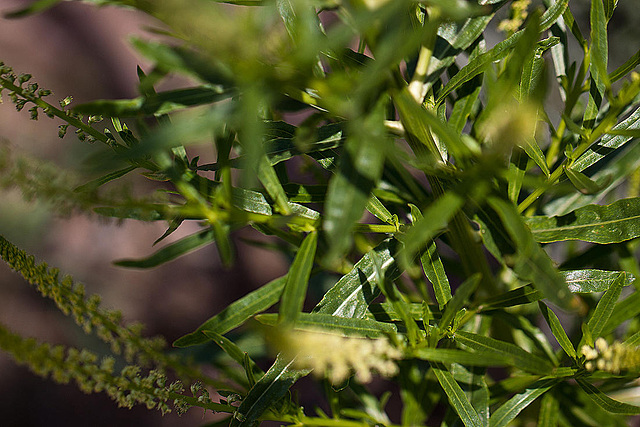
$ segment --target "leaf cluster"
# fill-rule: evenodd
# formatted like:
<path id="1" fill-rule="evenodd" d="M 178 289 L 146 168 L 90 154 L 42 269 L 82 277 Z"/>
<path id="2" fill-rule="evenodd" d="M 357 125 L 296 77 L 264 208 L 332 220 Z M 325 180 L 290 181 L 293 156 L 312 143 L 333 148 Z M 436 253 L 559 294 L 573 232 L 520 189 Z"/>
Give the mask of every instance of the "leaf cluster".
<path id="1" fill-rule="evenodd" d="M 213 243 L 224 265 L 234 263 L 234 231 L 245 228 L 270 237 L 275 250 L 292 260 L 288 273 L 245 295 L 173 343 L 176 348 L 203 346 L 223 378 L 220 403 L 212 403 L 199 386 L 178 407 L 198 406 L 228 413 L 230 426 L 250 426 L 267 419 L 299 425 L 347 426 L 394 425 L 384 407 L 390 394 L 376 395 L 366 384 L 373 374 L 390 377 L 398 387 L 403 409 L 394 423 L 481 426 L 505 426 L 515 422 L 545 425 L 625 425 L 627 416 L 640 414 L 640 407 L 622 400 L 638 375 L 640 337 L 637 248 L 640 236 L 640 198 L 636 191 L 640 158 L 635 139 L 640 137 L 640 77 L 633 71 L 640 61 L 639 53 L 609 73 L 607 32 L 618 1 L 591 0 L 588 24 L 575 21 L 569 0 L 545 0 L 539 9 L 524 1 L 302 0 L 208 1 L 116 1 L 104 0 L 88 2 L 133 7 L 155 18 L 163 41 L 134 38 L 131 45 L 153 65 L 147 70 L 138 69 L 140 96 L 130 100 L 99 100 L 71 107 L 63 100 L 59 109 L 42 99 L 50 94 L 2 65 L 0 83 L 18 109 L 31 104 L 33 119 L 39 110 L 79 130 L 77 135 L 104 143 L 104 151 L 93 167 L 102 173 L 75 189 L 96 214 L 123 219 L 166 222 L 167 229 L 157 244 L 187 221 L 200 223 L 201 231 L 164 246 L 148 258 L 116 260 L 121 267 L 149 269 Z M 100 196 L 104 185 L 136 172 L 169 188 L 166 199 L 117 200 Z M 314 417 L 291 396 L 290 387 L 312 371 L 325 386 L 329 415 L 318 409 Z M 54 287 L 75 296 L 73 288 L 57 286 L 57 273 L 12 260 L 13 246 L 2 240 L 2 258 L 23 274 L 50 277 Z M 245 340 L 264 339 L 276 355 L 266 372 L 254 360 L 265 355 L 244 349 Z M 510 10 L 504 39 L 489 48 L 485 35 L 506 7 Z M 176 74 L 189 78 L 192 86 L 166 91 L 156 89 L 165 77 Z M 9 15 L 23 16 L 51 7 L 58 1 L 40 0 Z M 196 145 L 215 152 L 215 162 L 204 163 L 192 153 Z M 80 296 L 62 311 L 91 312 Z M 19 344 L 2 346 L 18 358 Z M 96 125 L 103 116 L 111 123 L 101 131 Z M 550 101 L 552 92 L 559 93 L 560 104 Z M 154 352 L 152 362 L 162 364 L 164 359 Z M 215 343 L 223 353 L 213 351 L 206 344 Z"/>

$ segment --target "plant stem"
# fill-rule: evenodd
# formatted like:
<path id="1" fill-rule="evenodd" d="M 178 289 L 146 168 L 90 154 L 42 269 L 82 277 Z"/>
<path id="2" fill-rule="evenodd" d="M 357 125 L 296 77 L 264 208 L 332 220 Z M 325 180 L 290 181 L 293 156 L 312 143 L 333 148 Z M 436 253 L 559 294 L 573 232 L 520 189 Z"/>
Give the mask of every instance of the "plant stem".
<path id="1" fill-rule="evenodd" d="M 104 143 L 108 144 L 109 138 L 105 135 L 78 119 L 69 115 L 66 111 L 57 108 L 38 97 L 37 97 L 25 92 L 21 87 L 14 84 L 8 79 L 0 77 L 0 85 L 5 88 L 14 92 L 30 102 L 43 109 L 45 113 L 49 113 L 60 118 L 71 125 L 81 130 Z"/>

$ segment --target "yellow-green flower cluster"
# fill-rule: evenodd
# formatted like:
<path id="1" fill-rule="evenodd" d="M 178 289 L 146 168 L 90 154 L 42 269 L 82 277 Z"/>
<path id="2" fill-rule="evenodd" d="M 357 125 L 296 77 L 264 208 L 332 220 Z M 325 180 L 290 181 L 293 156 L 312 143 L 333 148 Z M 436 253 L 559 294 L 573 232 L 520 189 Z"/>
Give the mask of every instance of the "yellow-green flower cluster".
<path id="1" fill-rule="evenodd" d="M 146 365 L 152 361 L 161 365 L 166 364 L 167 360 L 162 351 L 165 345 L 164 341 L 160 338 L 149 339 L 141 337 L 141 325 L 133 325 L 126 327 L 121 325 L 121 314 L 117 311 L 107 311 L 99 308 L 100 300 L 99 296 L 86 297 L 84 287 L 80 284 L 75 284 L 69 276 L 60 279 L 58 270 L 49 268 L 45 263 L 36 264 L 34 257 L 26 254 L 0 235 L 0 257 L 13 269 L 17 271 L 45 297 L 53 299 L 60 310 L 67 315 L 72 315 L 76 322 L 88 333 L 93 332 L 104 341 L 111 345 L 112 351 L 117 354 L 124 354 L 128 361 Z"/>
<path id="2" fill-rule="evenodd" d="M 583 346 L 581 350 L 586 360 L 585 366 L 587 370 L 592 371 L 599 370 L 618 374 L 625 371 L 636 371 L 640 370 L 640 348 L 634 346 L 630 346 L 617 341 L 610 345 L 607 342 L 604 338 L 598 338 L 595 343 L 595 347 L 593 348 L 587 345 Z"/>
<path id="3" fill-rule="evenodd" d="M 151 369 L 145 377 L 140 376 L 141 369 L 136 366 L 126 366 L 118 375 L 114 371 L 115 360 L 108 356 L 100 360 L 98 356 L 85 349 L 66 348 L 60 345 L 56 346 L 38 342 L 31 338 L 24 338 L 7 330 L 0 324 L 0 348 L 10 354 L 18 363 L 27 365 L 33 372 L 42 377 L 50 377 L 56 382 L 66 384 L 73 380 L 84 393 L 105 392 L 122 407 L 130 408 L 137 404 L 144 404 L 148 409 L 157 408 L 163 413 L 171 412 L 167 404 L 170 399 L 177 399 L 176 395 L 182 387 L 178 382 L 167 386 L 165 374 Z"/>
<path id="4" fill-rule="evenodd" d="M 278 348 L 286 357 L 294 359 L 294 365 L 299 369 L 312 369 L 315 376 L 326 377 L 334 384 L 342 383 L 354 372 L 356 380 L 362 383 L 367 383 L 371 381 L 374 373 L 387 377 L 392 377 L 398 373 L 398 367 L 396 361 L 402 357 L 402 353 L 390 344 L 388 340 L 383 338 L 374 339 L 349 337 L 327 333 L 321 330 L 295 330 L 280 333 L 276 340 Z"/>
<path id="5" fill-rule="evenodd" d="M 502 20 L 498 26 L 498 30 L 506 33 L 510 35 L 516 32 L 521 26 L 524 22 L 528 15 L 528 11 L 527 10 L 532 0 L 516 0 L 511 3 L 510 10 L 510 15 L 509 19 Z"/>

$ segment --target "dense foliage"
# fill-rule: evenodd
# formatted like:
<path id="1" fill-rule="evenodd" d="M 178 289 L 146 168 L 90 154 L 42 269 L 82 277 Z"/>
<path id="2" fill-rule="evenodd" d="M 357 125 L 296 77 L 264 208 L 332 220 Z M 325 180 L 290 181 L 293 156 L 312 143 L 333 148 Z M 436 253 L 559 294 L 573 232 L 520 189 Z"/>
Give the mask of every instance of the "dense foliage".
<path id="1" fill-rule="evenodd" d="M 212 243 L 225 266 L 234 263 L 233 232 L 248 227 L 271 238 L 267 247 L 292 260 L 288 273 L 239 299 L 172 344 L 181 349 L 215 342 L 223 351 L 204 359 L 219 371 L 215 379 L 202 374 L 188 352 L 167 351 L 162 340 L 144 338 L 138 325 L 125 326 L 119 313 L 102 309 L 98 298 L 0 237 L 0 257 L 84 328 L 109 343 L 114 356 L 101 359 L 90 350 L 50 346 L 0 328 L 0 347 L 38 374 L 60 382 L 75 381 L 84 392 L 106 392 L 122 407 L 141 403 L 164 412 L 199 407 L 229 415 L 224 422 L 237 427 L 269 419 L 297 425 L 347 426 L 392 425 L 494 426 L 519 425 L 626 425 L 627 416 L 640 414 L 634 385 L 640 369 L 640 280 L 636 250 L 640 235 L 640 202 L 637 185 L 640 162 L 640 77 L 633 71 L 640 61 L 640 52 L 609 73 L 607 26 L 617 7 L 617 0 L 591 0 L 589 25 L 576 23 L 567 0 L 544 0 L 538 7 L 525 0 L 292 0 L 200 1 L 90 0 L 94 3 L 133 7 L 156 18 L 164 42 L 135 38 L 131 45 L 154 66 L 139 70 L 139 98 L 97 101 L 75 106 L 68 97 L 58 102 L 29 76 L 0 63 L 0 90 L 20 109 L 61 121 L 60 136 L 73 129 L 81 140 L 102 142 L 105 151 L 90 160 L 96 176 L 78 186 L 56 177 L 56 168 L 31 167 L 5 146 L 0 153 L 0 183 L 20 188 L 26 196 L 48 200 L 61 212 L 78 211 L 126 220 L 167 222 L 166 238 L 188 220 L 200 224 L 201 231 L 163 247 L 148 258 L 116 261 L 123 268 L 151 268 Z M 326 410 L 301 407 L 288 389 L 305 374 L 324 384 Z M 118 189 L 117 183 L 135 172 L 158 182 L 159 190 L 143 196 Z M 402 402 L 402 412 L 389 417 L 384 408 L 390 393 L 374 394 L 368 384 L 383 377 Z M 190 87 L 158 92 L 154 88 L 168 75 L 189 77 Z M 41 0 L 10 15 L 18 18 L 53 6 L 59 1 Z M 258 337 L 272 353 L 251 353 L 241 346 L 246 337 Z M 193 145 L 215 151 L 215 163 L 204 163 L 190 153 Z M 491 25 L 505 37 L 490 48 L 484 37 Z M 259 366 L 269 354 L 274 355 L 266 372 Z"/>

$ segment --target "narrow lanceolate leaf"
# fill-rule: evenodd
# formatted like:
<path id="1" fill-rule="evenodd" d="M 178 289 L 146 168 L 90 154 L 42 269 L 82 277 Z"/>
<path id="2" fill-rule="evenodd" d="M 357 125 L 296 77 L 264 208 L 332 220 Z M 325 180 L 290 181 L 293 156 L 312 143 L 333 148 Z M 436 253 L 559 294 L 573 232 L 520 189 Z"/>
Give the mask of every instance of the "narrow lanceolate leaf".
<path id="1" fill-rule="evenodd" d="M 393 222 L 393 215 L 376 196 L 372 194 L 366 206 L 367 210 L 379 219 L 384 222 L 392 224 Z"/>
<path id="2" fill-rule="evenodd" d="M 626 76 L 637 67 L 640 63 L 640 50 L 637 52 L 609 75 L 609 80 L 613 83 Z"/>
<path id="3" fill-rule="evenodd" d="M 473 151 L 462 139 L 457 131 L 447 123 L 443 122 L 433 113 L 420 106 L 406 89 L 395 94 L 393 98 L 394 102 L 398 109 L 401 120 L 406 130 L 418 139 L 421 143 L 425 145 L 431 154 L 439 161 L 445 160 L 434 142 L 434 136 L 440 139 L 446 146 L 448 151 L 457 159 L 467 158 L 473 155 Z"/>
<path id="4" fill-rule="evenodd" d="M 521 287 L 520 287 L 488 299 L 482 302 L 481 307 L 484 310 L 490 310 L 498 308 L 503 308 L 526 304 L 540 300 L 544 296 L 533 285 L 526 285 Z"/>
<path id="5" fill-rule="evenodd" d="M 464 305 L 473 293 L 480 282 L 480 277 L 478 273 L 468 279 L 460 285 L 453 296 L 448 302 L 445 307 L 438 326 L 442 330 L 448 328 L 458 312 Z"/>
<path id="6" fill-rule="evenodd" d="M 304 240 L 299 249 L 287 275 L 287 281 L 282 296 L 279 312 L 279 321 L 284 324 L 290 324 L 295 322 L 297 316 L 302 310 L 306 295 L 307 287 L 316 252 L 318 236 L 317 232 L 311 232 Z"/>
<path id="7" fill-rule="evenodd" d="M 547 360 L 539 356 L 532 354 L 513 344 L 488 337 L 463 331 L 456 331 L 454 338 L 457 343 L 467 346 L 475 350 L 480 351 L 495 352 L 501 354 L 508 360 L 512 361 L 513 365 L 525 371 L 540 374 L 545 374 L 550 372 L 553 368 L 552 364 Z"/>
<path id="8" fill-rule="evenodd" d="M 492 352 L 470 352 L 456 349 L 438 348 L 429 348 L 425 347 L 416 349 L 412 354 L 413 357 L 432 362 L 439 362 L 447 364 L 456 363 L 467 366 L 492 366 L 496 367 L 510 365 L 509 360 L 505 355 Z"/>
<path id="9" fill-rule="evenodd" d="M 640 415 L 640 407 L 617 401 L 611 398 L 594 386 L 583 379 L 577 378 L 576 381 L 590 399 L 603 409 L 611 413 L 623 415 Z"/>
<path id="10" fill-rule="evenodd" d="M 624 285 L 625 277 L 621 275 L 614 281 L 609 289 L 603 294 L 588 321 L 587 324 L 592 335 L 595 338 L 600 336 L 602 331 L 613 311 Z"/>
<path id="11" fill-rule="evenodd" d="M 640 292 L 636 291 L 615 305 L 613 311 L 603 329 L 601 335 L 606 335 L 610 333 L 621 324 L 625 321 L 633 318 L 640 314 Z"/>
<path id="12" fill-rule="evenodd" d="M 555 397 L 553 393 L 548 393 L 543 396 L 541 401 L 539 414 L 538 419 L 538 427 L 557 427 L 558 423 L 559 413 L 559 402 Z"/>
<path id="13" fill-rule="evenodd" d="M 590 49 L 591 69 L 591 73 L 598 86 L 610 86 L 607 69 L 608 57 L 607 24 L 607 20 L 604 7 L 602 0 L 591 0 L 590 22 L 591 20 L 591 44 Z"/>
<path id="14" fill-rule="evenodd" d="M 112 172 L 93 180 L 74 189 L 75 192 L 93 191 L 105 184 L 109 182 L 119 178 L 136 169 L 136 166 L 129 166 L 129 167 Z"/>
<path id="15" fill-rule="evenodd" d="M 246 357 L 247 353 L 243 351 L 233 342 L 224 336 L 213 331 L 204 331 L 204 333 L 210 340 L 214 342 L 237 363 L 243 365 L 248 362 L 248 367 L 251 371 L 248 375 L 252 375 L 255 377 L 261 377 L 264 373 L 261 368 L 258 367 L 252 359 Z"/>
<path id="16" fill-rule="evenodd" d="M 436 244 L 433 240 L 428 243 L 427 248 L 421 256 L 420 260 L 425 274 L 428 279 L 432 284 L 436 300 L 440 308 L 444 307 L 451 298 L 451 290 L 450 285 L 436 246 Z"/>
<path id="17" fill-rule="evenodd" d="M 531 158 L 547 177 L 551 174 L 550 173 L 545 158 L 537 142 L 534 138 L 528 138 L 522 143 L 522 147 L 525 151 L 528 157 Z"/>
<path id="18" fill-rule="evenodd" d="M 505 427 L 524 409 L 536 399 L 558 383 L 561 379 L 543 379 L 532 384 L 523 392 L 514 396 L 501 406 L 490 416 L 489 423 L 489 427 Z"/>
<path id="19" fill-rule="evenodd" d="M 431 364 L 433 371 L 441 386 L 447 395 L 452 407 L 458 415 L 466 427 L 483 427 L 484 425 L 480 417 L 467 398 L 464 392 L 455 380 L 452 374 L 440 363 L 434 362 Z"/>
<path id="20" fill-rule="evenodd" d="M 538 304 L 543 316 L 545 319 L 551 330 L 553 335 L 567 355 L 573 359 L 576 359 L 577 355 L 574 347 L 567 335 L 558 318 L 553 311 L 548 308 L 542 301 L 538 301 Z"/>
<path id="21" fill-rule="evenodd" d="M 251 426 L 265 410 L 272 406 L 275 401 L 279 400 L 300 377 L 307 375 L 310 371 L 293 370 L 289 368 L 294 362 L 278 356 L 271 368 L 258 381 L 251 389 L 238 408 L 230 425 L 231 427 Z"/>
<path id="22" fill-rule="evenodd" d="M 496 198 L 492 198 L 488 201 L 502 221 L 512 240 L 516 250 L 516 262 L 513 270 L 525 280 L 529 280 L 546 298 L 564 307 L 568 307 L 572 298 L 566 283 L 563 278 L 557 271 L 550 258 L 536 242 L 530 231 L 524 223 L 524 218 L 519 215 L 512 204 Z"/>
<path id="23" fill-rule="evenodd" d="M 606 134 L 598 142 L 592 146 L 572 164 L 572 170 L 581 171 L 594 164 L 624 145 L 632 139 L 632 137 L 620 135 Z M 612 128 L 615 130 L 627 130 L 640 129 L 640 106 L 627 118 Z"/>
<path id="24" fill-rule="evenodd" d="M 454 193 L 449 192 L 443 195 L 426 208 L 423 213 L 423 218 L 416 221 L 403 237 L 404 249 L 402 253 L 402 261 L 409 266 L 411 262 L 420 249 L 426 245 L 437 233 L 445 229 L 450 219 L 462 208 L 464 201 L 461 197 Z"/>
<path id="25" fill-rule="evenodd" d="M 567 8 L 569 0 L 556 0 L 543 14 L 541 18 L 540 29 L 541 31 L 545 31 L 551 27 L 562 15 Z"/>
<path id="26" fill-rule="evenodd" d="M 640 198 L 621 199 L 612 204 L 604 206 L 596 205 L 588 205 L 562 216 L 554 217 L 536 216 L 525 219 L 536 241 L 544 243 L 569 240 L 579 240 L 602 244 L 617 243 L 635 238 L 640 236 Z"/>
<path id="27" fill-rule="evenodd" d="M 575 192 L 559 198 L 545 205 L 542 209 L 545 214 L 559 216 L 590 204 L 596 204 L 606 196 L 611 190 L 616 188 L 624 181 L 625 181 L 630 173 L 640 168 L 640 144 L 632 144 L 619 150 L 615 150 L 615 155 L 590 178 L 597 182 L 605 182 L 605 180 L 610 180 L 609 186 L 598 193 L 594 195 L 587 195 L 577 192 Z"/>
<path id="28" fill-rule="evenodd" d="M 586 175 L 571 168 L 565 168 L 564 170 L 566 175 L 577 190 L 584 194 L 596 194 L 609 184 L 607 182 L 600 184 L 588 177 Z"/>
<path id="29" fill-rule="evenodd" d="M 132 99 L 118 100 L 99 100 L 75 106 L 73 110 L 79 114 L 101 115 L 112 117 L 134 117 L 142 115 L 160 115 L 193 106 L 212 103 L 232 97 L 237 92 L 211 86 L 201 86 L 192 88 L 180 89 L 152 94 Z"/>
<path id="30" fill-rule="evenodd" d="M 350 134 L 346 141 L 340 161 L 337 174 L 330 180 L 325 203 L 325 214 L 323 222 L 323 227 L 329 246 L 327 257 L 332 260 L 342 255 L 348 250 L 351 243 L 351 233 L 353 226 L 360 218 L 370 199 L 370 193 L 381 176 L 384 163 L 387 136 L 384 126 L 384 109 L 381 102 L 376 108 L 376 112 L 370 115 L 367 119 L 354 124 L 350 129 Z"/>
<path id="31" fill-rule="evenodd" d="M 277 175 L 265 154 L 262 154 L 258 162 L 258 169 L 257 174 L 258 178 L 275 204 L 277 208 L 282 214 L 287 215 L 291 214 L 291 209 L 288 203 L 287 196 Z"/>
<path id="32" fill-rule="evenodd" d="M 453 64 L 456 58 L 461 51 L 471 46 L 473 42 L 482 36 L 483 31 L 490 21 L 494 14 L 489 14 L 468 19 L 461 25 L 454 21 L 449 22 L 445 25 L 440 25 L 438 31 L 438 37 L 444 40 L 447 43 L 436 43 L 433 56 L 429 64 L 427 82 L 432 83 L 439 78 L 443 71 Z M 490 3 L 485 1 L 480 4 Z"/>
<path id="33" fill-rule="evenodd" d="M 200 232 L 190 235 L 164 247 L 147 258 L 137 260 L 127 259 L 115 261 L 114 264 L 122 267 L 139 268 L 152 268 L 170 261 L 195 250 L 214 241 L 214 233 L 212 229 L 207 229 Z"/>
<path id="34" fill-rule="evenodd" d="M 216 315 L 210 318 L 193 332 L 180 338 L 172 344 L 176 347 L 186 347 L 206 343 L 209 339 L 202 331 L 212 331 L 219 334 L 223 334 L 239 326 L 254 315 L 263 311 L 275 304 L 279 300 L 286 281 L 286 275 L 274 280 L 234 302 L 226 308 Z"/>
<path id="35" fill-rule="evenodd" d="M 561 272 L 564 277 L 571 291 L 575 293 L 598 292 L 604 292 L 610 289 L 616 280 L 623 276 L 623 286 L 628 286 L 633 284 L 636 280 L 635 276 L 625 271 L 608 271 L 592 269 L 586 269 L 584 270 L 573 270 Z"/>
<path id="36" fill-rule="evenodd" d="M 312 312 L 329 313 L 340 317 L 361 318 L 365 316 L 369 304 L 378 296 L 380 292 L 376 285 L 378 279 L 375 265 L 371 255 L 366 253 L 348 274 L 342 277 L 325 295 Z M 391 281 L 398 273 L 395 257 L 396 249 L 396 241 L 389 239 L 382 243 L 373 250 L 380 263 L 380 271 Z"/>
<path id="37" fill-rule="evenodd" d="M 487 67 L 492 63 L 505 57 L 516 45 L 524 32 L 520 31 L 499 43 L 490 50 L 480 55 L 465 66 L 447 82 L 445 86 L 438 94 L 435 104 L 438 105 L 442 103 L 450 93 L 459 88 L 464 84 L 476 76 L 484 72 Z"/>
<path id="38" fill-rule="evenodd" d="M 354 318 L 346 318 L 320 313 L 299 313 L 295 322 L 294 327 L 296 329 L 317 331 L 319 329 L 328 332 L 333 331 L 337 333 L 352 336 L 361 336 L 373 338 L 383 336 L 392 333 L 396 333 L 397 329 L 394 324 L 381 322 L 375 320 Z M 255 318 L 260 322 L 267 325 L 276 325 L 278 321 L 275 313 L 259 314 Z"/>

